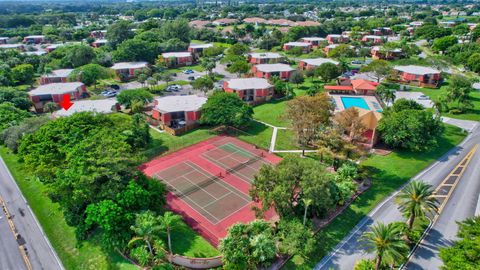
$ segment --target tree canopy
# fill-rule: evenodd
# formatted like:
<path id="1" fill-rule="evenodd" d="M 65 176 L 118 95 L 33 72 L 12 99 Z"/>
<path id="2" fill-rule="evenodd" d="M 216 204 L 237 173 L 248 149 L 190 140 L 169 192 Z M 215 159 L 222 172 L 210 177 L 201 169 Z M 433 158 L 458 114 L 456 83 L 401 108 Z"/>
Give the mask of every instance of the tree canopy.
<path id="1" fill-rule="evenodd" d="M 212 125 L 223 125 L 237 127 L 243 126 L 249 123 L 252 118 L 253 112 L 252 108 L 244 102 L 234 93 L 217 92 L 212 95 L 202 107 L 201 110 L 202 113 L 200 121 L 205 124 Z"/>
<path id="2" fill-rule="evenodd" d="M 94 85 L 96 86 L 98 80 L 102 79 L 106 79 L 112 76 L 111 72 L 108 69 L 97 64 L 89 64 L 82 66 L 75 69 L 72 72 L 69 76 L 73 81 L 80 81 L 87 85 Z"/>
<path id="3" fill-rule="evenodd" d="M 136 102 L 141 102 L 144 104 L 148 103 L 153 101 L 153 95 L 148 91 L 144 89 L 134 89 L 130 90 L 125 90 L 121 92 L 117 95 L 117 101 L 121 104 L 125 106 L 127 108 L 131 108 L 132 104 Z"/>
<path id="4" fill-rule="evenodd" d="M 395 102 L 393 107 L 384 111 L 383 117 L 380 121 L 377 128 L 383 141 L 388 145 L 395 148 L 401 148 L 416 151 L 420 151 L 427 150 L 436 145 L 438 136 L 443 132 L 443 126 L 439 118 L 433 116 L 432 112 L 431 112 L 419 107 L 415 102 L 407 101 L 400 99 Z M 409 106 L 403 106 L 408 103 L 412 104 Z"/>
<path id="5" fill-rule="evenodd" d="M 2 131 L 7 128 L 13 126 L 17 125 L 22 122 L 22 120 L 31 116 L 32 115 L 28 112 L 20 109 L 14 106 L 14 104 L 7 102 L 0 104 L 0 131 Z"/>
<path id="6" fill-rule="evenodd" d="M 229 228 L 227 236 L 220 242 L 220 250 L 222 253 L 222 259 L 224 263 L 224 268 L 230 270 L 257 269 L 257 265 L 268 266 L 275 257 L 276 251 L 275 242 L 273 236 L 273 230 L 268 222 L 258 220 L 247 224 L 237 223 Z"/>
<path id="7" fill-rule="evenodd" d="M 480 216 L 475 216 L 477 217 L 470 218 L 458 223 L 459 227 L 457 234 L 458 240 L 454 241 L 452 247 L 440 248 L 440 256 L 444 264 L 443 268 L 447 270 L 462 269 L 480 269 L 480 245 L 477 243 L 480 243 Z"/>
<path id="8" fill-rule="evenodd" d="M 338 202 L 337 191 L 333 175 L 326 172 L 324 167 L 315 161 L 292 156 L 288 156 L 276 166 L 263 166 L 255 177 L 251 187 L 250 194 L 254 200 L 262 202 L 262 211 L 267 211 L 270 207 L 274 207 L 277 213 L 283 218 L 288 217 L 303 216 L 305 207 L 303 199 L 310 199 L 314 202 L 309 206 L 310 215 L 323 216 Z"/>

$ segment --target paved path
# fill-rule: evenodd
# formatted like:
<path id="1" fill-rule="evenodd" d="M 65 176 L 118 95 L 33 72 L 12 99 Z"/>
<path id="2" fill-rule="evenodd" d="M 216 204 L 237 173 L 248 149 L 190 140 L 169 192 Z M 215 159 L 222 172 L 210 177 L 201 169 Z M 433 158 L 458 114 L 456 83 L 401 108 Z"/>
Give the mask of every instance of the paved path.
<path id="1" fill-rule="evenodd" d="M 454 192 L 443 213 L 435 225 L 431 234 L 427 237 L 425 249 L 422 246 L 417 252 L 412 260 L 412 265 L 416 264 L 423 269 L 438 269 L 438 265 L 439 259 L 436 244 L 440 241 L 445 244 L 450 242 L 452 237 L 456 232 L 455 220 L 459 220 L 463 219 L 467 216 L 473 215 L 480 189 L 480 174 L 478 166 L 480 157 L 479 151 L 477 152 L 469 167 L 463 176 L 457 188 Z M 393 221 L 399 221 L 404 220 L 393 200 L 398 191 L 390 196 L 380 204 L 363 219 L 336 247 L 329 255 L 325 257 L 316 265 L 315 269 L 353 269 L 355 262 L 363 258 L 373 258 L 372 254 L 366 254 L 359 239 L 362 234 L 369 229 L 369 226 L 377 222 L 389 223 Z M 421 180 L 430 184 L 436 187 L 467 154 L 470 150 L 475 145 L 480 143 L 480 128 L 476 128 L 461 144 L 453 148 L 436 162 L 420 173 L 413 178 L 415 180 Z M 438 238 L 437 242 L 433 241 Z"/>
<path id="2" fill-rule="evenodd" d="M 5 202 L 10 213 L 13 217 L 13 221 L 18 232 L 24 240 L 28 253 L 29 259 L 34 270 L 40 269 L 51 270 L 64 269 L 64 268 L 50 244 L 38 222 L 1 157 L 0 158 L 0 194 Z M 15 270 L 26 268 L 23 259 L 19 261 L 17 253 L 19 253 L 18 245 L 11 241 L 11 231 L 5 232 L 5 226 L 2 226 L 2 220 L 0 220 L 0 237 L 2 237 L 0 241 L 0 269 L 10 269 Z M 7 263 L 4 266 L 3 262 Z"/>
<path id="3" fill-rule="evenodd" d="M 460 128 L 469 132 L 471 132 L 477 127 L 480 125 L 480 123 L 476 121 L 466 120 L 457 119 L 446 117 L 441 117 L 442 121 L 442 122 L 459 127 Z"/>

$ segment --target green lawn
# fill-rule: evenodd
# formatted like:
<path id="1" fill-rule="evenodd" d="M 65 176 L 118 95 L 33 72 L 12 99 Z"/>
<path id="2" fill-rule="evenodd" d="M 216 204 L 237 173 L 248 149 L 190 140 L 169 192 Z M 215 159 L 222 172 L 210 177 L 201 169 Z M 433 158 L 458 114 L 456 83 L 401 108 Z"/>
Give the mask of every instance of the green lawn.
<path id="1" fill-rule="evenodd" d="M 186 256 L 201 258 L 211 257 L 220 255 L 219 251 L 216 249 L 208 242 L 202 237 L 194 231 L 186 224 L 182 222 L 179 226 L 172 230 L 172 249 L 175 254 L 182 254 Z M 168 239 L 164 239 L 166 244 L 167 240 Z"/>
<path id="2" fill-rule="evenodd" d="M 279 127 L 287 127 L 289 122 L 282 118 L 284 114 L 285 109 L 285 105 L 288 100 L 286 99 L 277 99 L 258 105 L 253 108 L 254 112 L 253 118 L 260 121 Z M 314 84 L 319 84 L 319 82 L 314 80 L 313 84 L 309 78 L 305 82 L 294 89 L 296 96 L 306 95 L 306 90 Z M 295 86 L 294 84 L 290 86 Z"/>
<path id="3" fill-rule="evenodd" d="M 279 129 L 277 133 L 277 137 L 275 146 L 275 150 L 290 150 L 301 149 L 296 145 L 295 140 L 295 136 L 292 130 L 286 129 Z"/>
<path id="4" fill-rule="evenodd" d="M 173 152 L 215 136 L 216 135 L 206 128 L 199 128 L 186 133 L 180 136 L 173 136 L 167 133 L 161 133 L 155 130 L 151 129 L 150 133 L 152 136 L 152 140 L 143 155 L 149 160 L 159 155 L 162 155 Z"/>
<path id="5" fill-rule="evenodd" d="M 273 128 L 270 127 L 258 122 L 251 121 L 249 125 L 236 134 L 239 139 L 258 146 L 264 149 L 269 149 L 271 139 L 273 132 Z"/>
<path id="6" fill-rule="evenodd" d="M 276 100 L 253 107 L 254 113 L 253 118 L 278 127 L 284 127 L 288 126 L 288 122 L 282 118 L 285 110 L 286 99 L 279 99 L 281 100 Z"/>
<path id="7" fill-rule="evenodd" d="M 461 142 L 466 135 L 458 128 L 447 125 L 445 132 L 438 142 L 438 147 L 428 152 L 424 152 L 414 153 L 406 151 L 397 151 L 385 156 L 374 155 L 360 163 L 367 168 L 373 181 L 373 186 L 358 198 L 340 215 L 328 226 L 317 234 L 320 243 L 313 257 L 304 262 L 300 258 L 295 257 L 287 263 L 285 269 L 310 269 L 351 231 L 355 225 L 371 211 L 378 204 L 390 194 L 453 147 Z"/>
<path id="8" fill-rule="evenodd" d="M 480 121 L 480 91 L 474 91 L 470 93 L 470 96 L 474 106 L 474 108 L 463 114 L 458 114 L 444 113 L 441 115 L 453 118 L 468 120 Z M 415 89 L 422 92 L 433 100 L 438 100 L 442 96 L 446 96 L 446 91 L 447 85 L 444 85 L 438 89 L 417 88 Z M 456 106 L 453 103 L 452 106 Z"/>
<path id="9" fill-rule="evenodd" d="M 92 241 L 87 241 L 80 243 L 76 241 L 74 228 L 67 225 L 58 204 L 54 203 L 47 197 L 45 186 L 38 181 L 29 177 L 24 169 L 22 164 L 17 161 L 17 156 L 9 152 L 7 148 L 0 146 L 0 153 L 7 165 L 24 195 L 61 260 L 66 269 L 114 269 L 131 270 L 138 269 L 116 253 L 108 254 Z"/>

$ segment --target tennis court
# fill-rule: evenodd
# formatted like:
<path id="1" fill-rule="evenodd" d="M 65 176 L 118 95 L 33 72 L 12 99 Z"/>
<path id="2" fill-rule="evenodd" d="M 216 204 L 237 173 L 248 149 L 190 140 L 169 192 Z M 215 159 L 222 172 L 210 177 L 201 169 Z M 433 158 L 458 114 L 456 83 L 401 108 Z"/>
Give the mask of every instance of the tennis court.
<path id="1" fill-rule="evenodd" d="M 247 151 L 244 149 L 232 143 L 228 142 L 219 146 L 202 154 L 202 156 L 224 169 L 226 174 L 232 173 L 244 180 L 250 183 L 253 181 L 255 175 L 264 164 L 270 164 L 270 162 L 264 160 L 265 154 L 262 150 L 257 150 L 256 153 Z"/>
<path id="2" fill-rule="evenodd" d="M 193 163 L 186 161 L 157 173 L 153 176 L 165 182 L 171 191 L 178 197 L 186 201 L 197 211 L 201 214 L 213 224 L 217 224 L 230 214 L 235 212 L 249 204 L 251 200 L 249 196 L 243 193 L 222 181 L 219 176 L 214 176 L 203 170 Z"/>
<path id="3" fill-rule="evenodd" d="M 165 183 L 169 191 L 167 198 L 167 204 L 173 211 L 182 215 L 187 222 L 191 226 L 214 245 L 218 244 L 220 239 L 226 236 L 228 228 L 236 222 L 249 222 L 255 219 L 255 214 L 251 208 L 259 202 L 253 202 L 248 194 L 254 177 L 264 164 L 275 164 L 279 162 L 280 158 L 264 150 L 229 136 L 218 136 L 168 155 L 157 158 L 141 166 L 141 170 L 147 175 L 157 179 Z M 269 219 L 277 215 L 271 210 L 264 218 Z"/>

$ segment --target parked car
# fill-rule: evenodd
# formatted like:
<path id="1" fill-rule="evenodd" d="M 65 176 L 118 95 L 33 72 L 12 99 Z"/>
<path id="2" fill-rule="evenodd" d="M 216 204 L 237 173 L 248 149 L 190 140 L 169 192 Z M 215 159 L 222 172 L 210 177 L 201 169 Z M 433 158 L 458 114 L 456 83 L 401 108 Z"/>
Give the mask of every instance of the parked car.
<path id="1" fill-rule="evenodd" d="M 195 81 L 195 77 L 193 76 L 189 76 L 188 79 L 189 80 L 193 81 L 194 79 Z"/>
<path id="2" fill-rule="evenodd" d="M 350 62 L 352 63 L 351 64 L 357 65 L 361 65 L 363 62 L 359 60 L 354 60 Z"/>
<path id="3" fill-rule="evenodd" d="M 111 86 L 110 84 L 110 88 L 112 88 L 112 89 L 117 91 L 120 90 L 120 86 L 116 84 L 112 84 Z"/>
<path id="4" fill-rule="evenodd" d="M 175 85 L 170 85 L 164 90 L 168 92 L 174 91 L 176 92 L 181 90 L 182 88 L 183 87 L 177 84 L 173 84 Z"/>
<path id="5" fill-rule="evenodd" d="M 193 70 L 189 69 L 185 70 L 182 72 L 185 74 L 192 74 L 195 72 Z"/>
<path id="6" fill-rule="evenodd" d="M 430 98 L 428 96 L 424 95 L 420 95 L 418 98 L 418 100 L 430 100 Z"/>
<path id="7" fill-rule="evenodd" d="M 117 91 L 109 90 L 105 91 L 104 91 L 100 94 L 106 97 L 115 97 L 117 95 Z"/>

